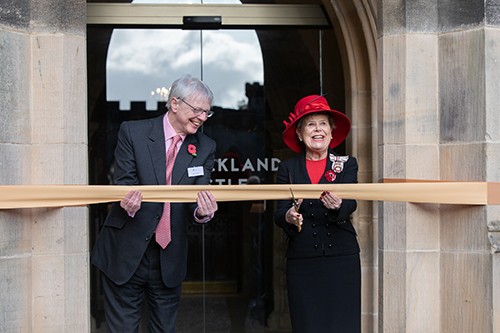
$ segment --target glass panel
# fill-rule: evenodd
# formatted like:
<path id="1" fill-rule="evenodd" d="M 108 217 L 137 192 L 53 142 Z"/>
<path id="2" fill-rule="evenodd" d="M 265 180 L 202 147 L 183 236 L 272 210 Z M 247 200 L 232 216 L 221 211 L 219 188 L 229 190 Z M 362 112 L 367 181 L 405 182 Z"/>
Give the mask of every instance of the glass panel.
<path id="1" fill-rule="evenodd" d="M 332 107 L 344 110 L 344 82 L 340 57 L 333 31 L 324 31 L 321 52 L 319 43 L 320 33 L 316 30 L 287 30 L 193 31 L 171 30 L 115 30 L 93 27 L 88 29 L 89 138 L 90 184 L 109 184 L 112 177 L 113 155 L 119 124 L 125 120 L 152 117 L 165 112 L 164 97 L 161 93 L 161 87 L 166 87 L 181 74 L 188 73 L 201 78 L 214 90 L 216 114 L 205 123 L 203 131 L 217 142 L 216 162 L 212 177 L 213 185 L 264 183 L 273 183 L 279 161 L 292 155 L 281 141 L 282 123 L 298 99 L 309 94 L 325 93 Z M 193 321 L 189 313 L 194 309 L 198 318 L 202 311 L 200 298 L 190 298 L 188 294 L 199 294 L 202 289 L 203 266 L 205 267 L 206 293 L 215 297 L 206 298 L 210 309 L 206 323 L 206 332 L 228 332 L 236 325 L 262 329 L 273 309 L 273 270 L 275 272 L 273 230 L 273 202 L 257 201 L 221 203 L 215 218 L 206 227 L 192 226 L 189 230 L 190 247 L 187 279 L 183 289 L 184 295 L 179 312 L 178 332 L 203 332 L 201 320 Z M 104 320 L 98 271 L 92 267 L 91 276 L 92 312 L 96 325 L 95 332 L 102 330 Z M 107 213 L 108 205 L 91 205 L 91 247 Z M 279 257 L 284 256 L 279 248 Z"/>
<path id="2" fill-rule="evenodd" d="M 237 109 L 245 108 L 248 101 L 246 94 L 246 83 L 263 83 L 263 63 L 259 44 L 255 32 L 246 30 L 200 31 L 174 29 L 168 30 L 148 29 L 115 29 L 110 40 L 107 62 L 107 101 L 118 101 L 121 110 L 129 110 L 131 101 L 146 101 L 147 110 L 156 110 L 158 102 L 165 101 L 165 91 L 169 84 L 183 74 L 187 73 L 204 80 L 210 87 L 215 95 L 214 104 L 220 107 Z"/>

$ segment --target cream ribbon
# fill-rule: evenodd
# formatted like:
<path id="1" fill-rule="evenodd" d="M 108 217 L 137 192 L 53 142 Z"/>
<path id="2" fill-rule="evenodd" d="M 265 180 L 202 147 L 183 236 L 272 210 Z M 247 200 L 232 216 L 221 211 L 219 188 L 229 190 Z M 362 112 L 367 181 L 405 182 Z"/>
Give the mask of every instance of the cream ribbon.
<path id="1" fill-rule="evenodd" d="M 296 198 L 309 199 L 318 199 L 323 191 L 328 190 L 345 199 L 443 204 L 476 205 L 500 205 L 500 183 L 492 182 L 469 182 L 400 181 L 384 183 L 346 184 L 289 184 L 259 185 L 189 185 L 135 186 L 88 185 L 6 185 L 0 186 L 0 209 L 78 206 L 92 204 L 119 201 L 132 189 L 141 191 L 145 202 L 195 202 L 199 191 L 204 190 L 209 190 L 218 202 L 231 201 L 246 201 L 291 199 L 291 188 Z"/>

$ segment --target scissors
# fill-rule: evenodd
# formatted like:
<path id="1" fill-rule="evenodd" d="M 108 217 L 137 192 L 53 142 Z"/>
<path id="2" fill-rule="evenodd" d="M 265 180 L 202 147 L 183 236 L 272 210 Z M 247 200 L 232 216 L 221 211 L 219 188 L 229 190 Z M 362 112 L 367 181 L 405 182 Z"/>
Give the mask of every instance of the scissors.
<path id="1" fill-rule="evenodd" d="M 299 213 L 299 206 L 298 199 L 295 198 L 292 188 L 290 188 L 290 190 L 292 198 L 292 202 L 295 212 Z M 301 232 L 301 224 L 297 225 L 298 231 L 299 232 Z"/>

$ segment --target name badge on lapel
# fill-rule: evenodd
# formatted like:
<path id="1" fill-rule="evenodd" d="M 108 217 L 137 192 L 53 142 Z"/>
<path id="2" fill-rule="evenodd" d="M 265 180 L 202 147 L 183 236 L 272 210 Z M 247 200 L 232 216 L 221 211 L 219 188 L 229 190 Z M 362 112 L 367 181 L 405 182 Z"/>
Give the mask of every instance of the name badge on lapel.
<path id="1" fill-rule="evenodd" d="M 196 167 L 191 167 L 187 169 L 188 171 L 188 177 L 192 177 L 203 176 L 204 174 L 204 170 L 203 166 L 194 166 Z"/>

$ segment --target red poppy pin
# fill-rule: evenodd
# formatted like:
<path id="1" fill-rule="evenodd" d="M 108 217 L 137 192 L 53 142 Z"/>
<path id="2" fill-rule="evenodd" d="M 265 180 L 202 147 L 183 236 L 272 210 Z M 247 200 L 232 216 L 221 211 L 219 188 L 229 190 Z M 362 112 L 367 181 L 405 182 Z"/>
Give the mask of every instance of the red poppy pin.
<path id="1" fill-rule="evenodd" d="M 198 156 L 197 155 L 197 153 L 196 146 L 192 144 L 189 144 L 187 148 L 188 152 L 194 157 Z"/>
<path id="2" fill-rule="evenodd" d="M 333 170 L 329 170 L 325 173 L 325 177 L 328 182 L 333 182 L 336 178 L 336 174 Z"/>

